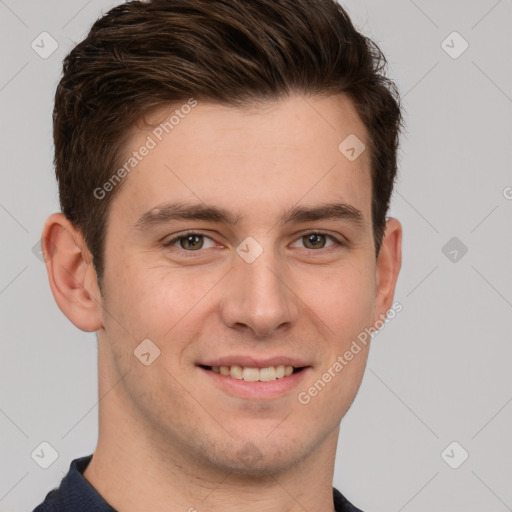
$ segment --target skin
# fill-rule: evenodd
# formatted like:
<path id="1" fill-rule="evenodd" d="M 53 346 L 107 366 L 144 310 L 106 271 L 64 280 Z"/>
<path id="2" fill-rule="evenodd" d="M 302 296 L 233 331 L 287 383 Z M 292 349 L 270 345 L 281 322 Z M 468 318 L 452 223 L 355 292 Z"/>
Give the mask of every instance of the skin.
<path id="1" fill-rule="evenodd" d="M 81 235 L 60 213 L 48 217 L 43 234 L 43 250 L 54 255 L 46 260 L 49 280 L 57 304 L 70 321 L 83 331 L 97 331 L 99 375 L 99 440 L 85 477 L 114 508 L 127 512 L 143 510 L 274 511 L 333 511 L 332 482 L 340 422 L 352 403 L 363 379 L 369 343 L 305 406 L 296 397 L 310 386 L 349 349 L 358 334 L 384 316 L 391 307 L 401 261 L 402 226 L 397 219 L 388 219 L 382 247 L 376 260 L 371 218 L 371 188 L 369 151 L 350 162 L 337 147 L 351 133 L 367 144 L 367 132 L 350 101 L 342 95 L 326 97 L 293 96 L 245 110 L 201 102 L 126 176 L 110 210 L 107 227 L 104 277 L 100 294 L 90 254 Z M 274 355 L 301 357 L 309 367 L 299 386 L 273 399 L 239 398 L 219 388 L 196 364 L 207 359 L 237 354 L 259 357 Z M 143 213 L 173 200 L 214 205 L 241 215 L 239 225 L 229 225 L 208 220 L 174 220 L 138 231 L 132 227 Z M 280 213 L 295 206 L 316 206 L 328 202 L 342 202 L 362 212 L 362 222 L 333 218 L 298 223 L 278 224 Z M 161 350 L 160 356 L 147 367 L 132 352 L 147 337 Z M 250 235 L 264 250 L 254 262 L 246 263 L 235 250 Z M 144 143 L 152 128 L 134 127 L 126 152 L 127 157 Z M 187 251 L 186 239 L 164 248 L 163 243 L 188 230 L 204 235 Z M 311 243 L 305 234 L 320 231 L 331 235 Z M 161 109 L 148 119 L 156 125 L 169 114 Z"/>

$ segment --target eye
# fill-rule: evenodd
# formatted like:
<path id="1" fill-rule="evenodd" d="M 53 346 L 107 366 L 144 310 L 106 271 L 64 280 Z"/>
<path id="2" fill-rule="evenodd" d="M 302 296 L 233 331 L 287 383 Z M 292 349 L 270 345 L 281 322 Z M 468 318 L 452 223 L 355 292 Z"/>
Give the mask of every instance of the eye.
<path id="1" fill-rule="evenodd" d="M 329 238 L 333 242 L 330 247 L 337 245 L 341 246 L 345 245 L 334 237 L 325 233 L 319 232 L 311 232 L 303 235 L 298 239 L 303 242 L 306 248 L 315 250 L 322 249 L 326 248 L 326 242 Z"/>
<path id="2" fill-rule="evenodd" d="M 171 239 L 163 243 L 163 247 L 171 247 L 188 252 L 198 252 L 203 249 L 215 247 L 215 242 L 209 237 L 203 234 L 194 232 L 186 232 Z M 326 233 L 318 232 L 309 232 L 301 236 L 295 243 L 302 241 L 306 249 L 316 250 L 332 248 L 336 246 L 344 246 L 344 243 L 337 239 L 333 236 Z M 329 240 L 331 241 L 331 245 L 326 245 Z"/>
<path id="3" fill-rule="evenodd" d="M 205 247 L 205 239 L 211 240 L 212 244 L 208 247 L 213 247 L 215 244 L 211 238 L 205 235 L 198 233 L 189 232 L 175 237 L 169 240 L 162 245 L 165 247 L 177 246 L 175 244 L 180 243 L 178 248 L 190 252 L 194 252 L 207 247 Z"/>

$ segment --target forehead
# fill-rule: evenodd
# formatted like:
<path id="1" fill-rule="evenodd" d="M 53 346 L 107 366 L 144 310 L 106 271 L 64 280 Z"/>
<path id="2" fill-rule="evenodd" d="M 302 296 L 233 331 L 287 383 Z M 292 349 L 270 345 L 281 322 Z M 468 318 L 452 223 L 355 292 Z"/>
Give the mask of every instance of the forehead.
<path id="1" fill-rule="evenodd" d="M 350 101 L 343 95 L 327 97 L 307 97 L 296 95 L 282 100 L 265 102 L 257 106 L 241 108 L 199 101 L 192 108 L 183 108 L 188 102 L 157 110 L 146 116 L 146 126 L 135 126 L 125 150 L 125 162 L 139 152 L 136 163 L 127 175 L 113 207 L 132 220 L 134 215 L 171 201 L 202 202 L 233 210 L 243 222 L 246 216 L 275 213 L 281 215 L 285 207 L 300 203 L 341 202 L 352 205 L 369 217 L 371 188 L 369 151 L 365 150 L 356 158 L 347 158 L 347 142 L 358 152 L 368 144 L 367 131 Z"/>

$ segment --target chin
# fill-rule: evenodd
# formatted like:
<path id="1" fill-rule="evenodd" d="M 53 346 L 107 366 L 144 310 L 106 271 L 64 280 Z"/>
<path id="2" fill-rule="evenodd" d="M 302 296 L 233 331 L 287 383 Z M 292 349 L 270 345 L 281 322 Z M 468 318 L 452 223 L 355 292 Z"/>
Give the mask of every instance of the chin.
<path id="1" fill-rule="evenodd" d="M 222 467 L 227 471 L 233 472 L 240 475 L 255 477 L 263 477 L 272 474 L 276 474 L 287 470 L 300 463 L 304 456 L 304 446 L 299 444 L 300 450 L 291 442 L 284 439 L 279 440 L 276 438 L 273 442 L 265 441 L 241 441 L 238 443 L 233 442 L 227 449 L 217 453 L 215 459 L 211 462 L 218 467 Z"/>
<path id="2" fill-rule="evenodd" d="M 271 474 L 278 474 L 288 470 L 299 462 L 294 456 L 293 460 L 286 458 L 276 458 L 275 454 L 262 454 L 256 458 L 247 457 L 241 458 L 237 455 L 233 458 L 217 461 L 218 465 L 229 471 L 239 475 L 254 478 L 268 477 Z"/>

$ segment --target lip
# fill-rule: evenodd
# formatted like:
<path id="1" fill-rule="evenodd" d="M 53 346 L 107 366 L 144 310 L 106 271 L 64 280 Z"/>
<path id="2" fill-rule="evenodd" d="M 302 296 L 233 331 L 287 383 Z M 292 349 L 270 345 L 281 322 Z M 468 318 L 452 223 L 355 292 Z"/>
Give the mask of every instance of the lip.
<path id="1" fill-rule="evenodd" d="M 223 375 L 204 368 L 198 365 L 197 368 L 211 383 L 230 395 L 239 398 L 255 400 L 266 400 L 280 398 L 299 386 L 299 385 L 309 374 L 312 368 L 309 366 L 304 367 L 301 371 L 293 373 L 289 376 L 271 381 L 257 381 L 253 382 L 236 379 L 232 377 Z M 266 366 L 261 367 L 274 366 L 265 362 Z M 222 364 L 222 366 L 231 366 L 226 364 Z"/>
<path id="2" fill-rule="evenodd" d="M 255 357 L 246 355 L 247 356 L 226 356 L 198 363 L 200 365 L 213 367 L 218 366 L 231 366 L 236 365 L 244 367 L 260 368 L 264 368 L 281 365 L 299 367 L 307 367 L 311 365 L 307 362 L 293 357 L 281 356 L 277 356 L 262 358 Z"/>

